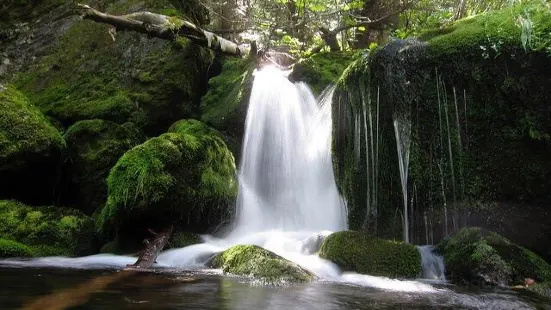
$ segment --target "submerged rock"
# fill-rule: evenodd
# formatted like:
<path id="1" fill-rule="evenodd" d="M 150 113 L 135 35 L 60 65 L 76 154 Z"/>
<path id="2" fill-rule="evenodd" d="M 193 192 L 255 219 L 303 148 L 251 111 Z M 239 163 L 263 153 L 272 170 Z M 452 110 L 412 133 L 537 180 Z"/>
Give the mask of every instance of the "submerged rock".
<path id="1" fill-rule="evenodd" d="M 349 231 L 343 231 L 331 234 L 324 241 L 319 251 L 320 257 L 331 261 L 345 271 L 352 271 L 363 274 L 396 278 L 414 278 L 421 272 L 421 258 L 418 250 L 413 245 L 395 241 L 381 239 L 367 236 L 359 232 Z"/>
<path id="2" fill-rule="evenodd" d="M 29 203 L 49 203 L 53 200 L 54 186 L 58 177 L 58 167 L 61 162 L 61 156 L 66 144 L 57 130 L 36 107 L 31 104 L 26 97 L 12 86 L 8 86 L 0 91 L 0 198 L 16 198 Z"/>
<path id="3" fill-rule="evenodd" d="M 111 170 L 107 179 L 108 191 L 107 203 L 97 218 L 97 228 L 105 236 L 113 236 L 116 230 L 120 234 L 135 235 L 135 239 L 142 241 L 146 228 L 163 229 L 174 223 L 176 229 L 183 227 L 192 231 L 203 231 L 210 226 L 214 226 L 220 223 L 221 219 L 231 213 L 230 207 L 237 194 L 237 185 L 235 179 L 235 165 L 233 157 L 218 133 L 199 121 L 188 120 L 174 124 L 170 132 L 149 140 L 125 153 Z"/>
<path id="4" fill-rule="evenodd" d="M 279 284 L 297 282 L 307 282 L 314 279 L 313 275 L 296 264 L 281 257 L 263 248 L 252 245 L 237 245 L 217 255 L 212 262 L 212 267 L 217 268 L 221 268 L 223 272 L 233 274 L 253 277 L 270 284 Z"/>
<path id="5" fill-rule="evenodd" d="M 442 241 L 438 246 L 439 251 L 443 254 L 446 266 L 446 271 L 450 279 L 458 282 L 475 283 L 481 282 L 496 285 L 513 285 L 524 284 L 526 278 L 536 279 L 540 282 L 551 280 L 551 266 L 543 259 L 527 249 L 512 243 L 507 239 L 495 233 L 478 228 L 463 228 L 455 235 Z"/>
<path id="6" fill-rule="evenodd" d="M 19 242 L 31 248 L 33 253 L 37 256 L 50 256 L 54 255 L 75 256 L 79 256 L 91 254 L 96 251 L 95 244 L 95 237 L 93 220 L 77 210 L 65 208 L 47 207 L 32 207 L 13 200 L 0 200 L 0 238 L 10 239 Z"/>
<path id="7" fill-rule="evenodd" d="M 61 192 L 63 204 L 68 204 L 90 214 L 103 205 L 107 196 L 106 179 L 110 170 L 124 153 L 144 140 L 139 129 L 132 122 L 121 125 L 105 120 L 96 119 L 80 121 L 69 127 L 63 136 L 67 144 L 68 158 L 63 167 L 65 179 Z"/>

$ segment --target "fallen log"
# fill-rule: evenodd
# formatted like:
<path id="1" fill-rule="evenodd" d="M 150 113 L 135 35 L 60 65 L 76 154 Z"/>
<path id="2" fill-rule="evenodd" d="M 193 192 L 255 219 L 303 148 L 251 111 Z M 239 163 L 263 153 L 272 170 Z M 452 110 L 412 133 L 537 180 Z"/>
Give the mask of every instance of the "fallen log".
<path id="1" fill-rule="evenodd" d="M 152 240 L 145 239 L 144 242 L 146 245 L 144 249 L 140 252 L 137 261 L 133 264 L 126 265 L 130 269 L 144 269 L 151 268 L 155 262 L 157 257 L 162 250 L 168 242 L 172 234 L 173 226 L 170 226 L 168 229 L 160 233 L 156 233 L 149 229 L 149 231 L 153 236 Z"/>
<path id="2" fill-rule="evenodd" d="M 175 40 L 179 37 L 185 37 L 196 43 L 222 53 L 235 56 L 240 56 L 246 54 L 243 48 L 239 47 L 236 43 L 220 37 L 213 33 L 202 29 L 196 25 L 188 21 L 177 18 L 155 13 L 144 11 L 119 16 L 101 12 L 84 4 L 77 4 L 77 10 L 83 19 L 88 19 L 96 22 L 108 24 L 114 27 L 110 32 L 113 37 L 116 31 L 132 31 L 167 40 Z"/>

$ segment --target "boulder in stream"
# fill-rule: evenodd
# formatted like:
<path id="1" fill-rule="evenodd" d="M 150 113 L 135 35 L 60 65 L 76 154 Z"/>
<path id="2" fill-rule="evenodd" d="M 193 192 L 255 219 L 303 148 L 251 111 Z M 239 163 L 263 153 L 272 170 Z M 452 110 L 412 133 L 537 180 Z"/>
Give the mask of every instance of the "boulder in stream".
<path id="1" fill-rule="evenodd" d="M 252 245 L 236 245 L 214 257 L 211 264 L 214 268 L 221 268 L 223 272 L 237 275 L 250 276 L 271 284 L 279 284 L 297 282 L 307 282 L 314 279 L 313 275 L 298 265 L 276 254 L 258 246 Z"/>
<path id="2" fill-rule="evenodd" d="M 421 272 L 421 259 L 420 254 L 416 247 L 412 245 L 397 241 L 381 239 L 367 236 L 360 232 L 350 231 L 341 231 L 329 235 L 324 241 L 319 251 L 320 257 L 331 261 L 340 267 L 344 271 L 353 271 L 362 274 L 395 278 L 414 278 Z"/>

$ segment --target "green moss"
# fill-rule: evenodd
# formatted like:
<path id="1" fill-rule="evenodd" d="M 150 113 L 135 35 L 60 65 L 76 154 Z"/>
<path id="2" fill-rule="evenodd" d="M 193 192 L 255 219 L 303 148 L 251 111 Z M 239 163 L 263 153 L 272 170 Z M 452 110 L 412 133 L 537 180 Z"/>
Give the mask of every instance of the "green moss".
<path id="1" fill-rule="evenodd" d="M 233 274 L 253 277 L 272 284 L 278 284 L 290 282 L 307 282 L 313 279 L 312 274 L 293 263 L 269 251 L 257 246 L 251 245 L 237 245 L 221 253 L 214 258 L 212 267 L 221 268 L 223 272 Z"/>
<path id="2" fill-rule="evenodd" d="M 201 243 L 201 239 L 199 235 L 194 233 L 186 232 L 175 232 L 171 237 L 168 244 L 167 243 L 167 248 L 180 248 L 192 245 Z"/>
<path id="3" fill-rule="evenodd" d="M 51 125 L 41 112 L 30 104 L 26 97 L 12 86 L 8 86 L 4 91 L 0 90 L 0 163 L 5 163 L 16 164 L 20 161 L 24 161 L 23 156 L 30 154 L 48 156 L 50 153 L 59 152 L 65 145 L 61 137 L 56 128 Z M 0 171 L 10 168 L 0 164 Z"/>
<path id="4" fill-rule="evenodd" d="M 472 18 L 461 20 L 440 30 L 427 33 L 423 38 L 429 40 L 431 51 L 437 55 L 442 54 L 470 53 L 475 52 L 491 56 L 504 52 L 503 47 L 517 46 L 534 51 L 547 50 L 551 39 L 551 12 L 542 1 L 528 1 L 509 8 L 481 14 Z M 522 19 L 529 19 L 532 25 L 531 29 L 523 29 L 518 22 Z M 530 42 L 522 42 L 529 38 Z M 525 40 L 522 36 L 528 36 Z"/>
<path id="5" fill-rule="evenodd" d="M 66 141 L 68 149 L 68 159 L 63 168 L 66 177 L 62 200 L 65 204 L 74 206 L 89 214 L 93 213 L 97 208 L 104 204 L 107 195 L 106 179 L 110 170 L 124 153 L 144 140 L 139 129 L 132 122 L 121 125 L 105 120 L 96 119 L 80 121 L 68 128 L 63 137 Z"/>
<path id="6" fill-rule="evenodd" d="M 143 225 L 165 224 L 191 218 L 197 219 L 195 224 L 209 222 L 209 217 L 217 217 L 227 212 L 228 204 L 236 197 L 235 165 L 233 157 L 219 136 L 208 131 L 195 131 L 196 121 L 181 122 L 172 127 L 179 132 L 170 132 L 149 140 L 124 154 L 111 171 L 107 180 L 108 188 L 108 201 L 98 218 L 98 229 L 105 233 L 113 230 L 116 226 L 126 228 L 139 226 L 135 221 L 144 220 Z"/>
<path id="7" fill-rule="evenodd" d="M 0 238 L 0 258 L 21 257 L 30 257 L 34 256 L 33 254 L 33 250 L 27 246 L 18 242 L 11 240 Z"/>
<path id="8" fill-rule="evenodd" d="M 322 52 L 301 60 L 295 64 L 292 72 L 289 77 L 291 81 L 301 81 L 307 83 L 313 90 L 314 94 L 319 95 L 329 84 L 334 83 L 340 78 L 343 72 L 355 59 L 354 53 L 350 52 Z"/>
<path id="9" fill-rule="evenodd" d="M 325 239 L 320 248 L 319 256 L 333 262 L 346 271 L 352 271 L 364 274 L 397 278 L 415 278 L 421 271 L 421 258 L 419 253 L 415 246 L 396 241 L 386 240 L 366 236 L 361 233 L 350 231 L 343 231 L 331 234 Z"/>
<path id="10" fill-rule="evenodd" d="M 34 207 L 28 206 L 16 201 L 0 200 L 0 238 L 5 238 L 14 240 L 22 243 L 32 248 L 35 253 L 40 256 L 45 255 L 59 255 L 76 256 L 90 254 L 95 251 L 94 244 L 94 228 L 92 219 L 86 216 L 79 211 L 65 208 L 47 207 Z"/>
<path id="11" fill-rule="evenodd" d="M 45 56 L 39 59 L 26 71 L 20 73 L 15 82 L 31 101 L 45 113 L 61 121 L 67 127 L 80 120 L 99 118 L 119 123 L 132 122 L 149 134 L 158 134 L 176 120 L 196 113 L 199 109 L 199 100 L 204 91 L 207 80 L 207 72 L 213 58 L 211 51 L 197 45 L 190 44 L 184 47 L 177 43 L 154 39 L 146 39 L 142 34 L 126 32 L 118 32 L 115 42 L 105 30 L 105 26 L 91 21 L 78 21 L 73 24 L 50 49 L 46 49 Z M 106 12 L 125 13 L 135 9 L 135 1 L 107 3 L 105 7 Z M 164 9 L 176 9 L 169 0 L 139 5 L 142 9 L 154 12 Z"/>
<path id="12" fill-rule="evenodd" d="M 57 168 L 60 162 L 62 153 L 65 147 L 65 143 L 56 128 L 52 126 L 43 114 L 30 103 L 24 95 L 13 87 L 8 85 L 5 89 L 0 89 L 0 198 L 16 198 L 31 202 L 51 201 L 53 189 Z"/>
<path id="13" fill-rule="evenodd" d="M 251 58 L 241 59 L 237 59 L 233 58 L 224 60 L 222 71 L 219 75 L 210 79 L 209 84 L 208 91 L 201 101 L 202 115 L 200 120 L 217 129 L 231 134 L 240 137 L 242 134 L 250 93 L 252 86 L 252 73 L 254 69 L 254 62 Z"/>
<path id="14" fill-rule="evenodd" d="M 463 228 L 455 235 L 445 240 L 438 245 L 439 251 L 443 253 L 447 271 L 450 277 L 456 281 L 465 282 L 477 281 L 481 278 L 488 283 L 504 285 L 513 285 L 522 284 L 525 278 L 541 278 L 546 280 L 551 278 L 551 266 L 541 258 L 532 252 L 522 247 L 516 245 L 499 235 L 479 228 Z"/>
<path id="15" fill-rule="evenodd" d="M 549 76 L 550 56 L 551 13 L 547 7 L 523 1 L 523 5 L 462 20 L 429 37 L 427 42 L 412 40 L 394 40 L 382 47 L 368 53 L 346 70 L 339 82 L 333 99 L 333 157 L 335 176 L 340 191 L 347 201 L 350 228 L 386 238 L 400 238 L 402 234 L 401 208 L 396 212 L 396 205 L 403 205 L 393 122 L 395 116 L 401 116 L 400 124 L 411 123 L 409 178 L 416 186 L 410 187 L 408 195 L 426 203 L 415 205 L 417 221 L 414 226 L 420 227 L 423 213 L 433 219 L 443 219 L 443 206 L 448 206 L 448 222 L 451 223 L 452 204 L 476 211 L 479 205 L 491 203 L 527 205 L 526 213 L 531 215 L 530 206 L 546 206 L 550 199 L 551 171 L 549 142 L 551 135 L 549 109 L 551 80 Z M 519 17 L 532 19 L 531 43 L 523 47 L 523 32 L 518 25 Z M 515 229 L 519 240 L 527 239 L 521 229 Z M 422 242 L 424 235 L 414 232 L 415 242 Z M 507 226 L 494 220 L 495 228 Z M 539 226 L 543 228 L 548 225 L 543 220 Z M 542 229 L 534 229 L 534 236 Z M 440 227 L 436 221 L 432 228 Z"/>

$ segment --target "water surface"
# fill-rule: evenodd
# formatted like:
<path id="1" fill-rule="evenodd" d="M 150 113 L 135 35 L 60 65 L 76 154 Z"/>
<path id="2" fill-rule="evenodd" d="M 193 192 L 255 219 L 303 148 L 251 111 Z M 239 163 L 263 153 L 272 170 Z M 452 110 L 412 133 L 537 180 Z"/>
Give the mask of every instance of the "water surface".
<path id="1" fill-rule="evenodd" d="M 166 270 L 156 272 L 140 272 L 112 281 L 120 272 L 113 270 L 95 270 L 32 268 L 8 268 L 0 267 L 0 282 L 2 286 L 0 293 L 0 304 L 2 309 L 46 309 L 60 300 L 64 302 L 71 301 L 75 303 L 70 309 L 249 309 L 325 309 L 329 310 L 346 309 L 551 309 L 549 301 L 533 294 L 505 289 L 487 288 L 468 289 L 445 285 L 433 285 L 439 289 L 435 292 L 418 292 L 410 293 L 381 290 L 358 285 L 319 281 L 306 284 L 296 284 L 284 286 L 266 286 L 244 278 L 223 276 L 215 273 Z M 103 285 L 102 281 L 109 284 L 99 289 L 94 287 Z M 28 306 L 33 304 L 41 306 L 34 308 Z"/>

